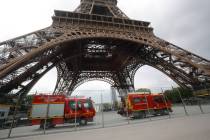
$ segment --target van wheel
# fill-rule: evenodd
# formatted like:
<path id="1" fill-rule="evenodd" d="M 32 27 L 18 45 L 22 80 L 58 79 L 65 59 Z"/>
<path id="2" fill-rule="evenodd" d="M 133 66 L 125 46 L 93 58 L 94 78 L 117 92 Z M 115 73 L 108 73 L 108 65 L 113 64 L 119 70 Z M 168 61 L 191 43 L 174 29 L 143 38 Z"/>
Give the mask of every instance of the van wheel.
<path id="1" fill-rule="evenodd" d="M 79 125 L 83 126 L 86 125 L 87 125 L 87 120 L 84 118 L 83 118 L 79 121 Z"/>

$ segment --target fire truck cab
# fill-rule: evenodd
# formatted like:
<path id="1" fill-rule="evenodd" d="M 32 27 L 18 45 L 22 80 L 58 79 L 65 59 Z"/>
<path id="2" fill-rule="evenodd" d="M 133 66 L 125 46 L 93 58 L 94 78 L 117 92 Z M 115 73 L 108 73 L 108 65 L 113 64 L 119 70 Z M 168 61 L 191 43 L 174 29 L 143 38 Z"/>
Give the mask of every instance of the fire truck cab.
<path id="1" fill-rule="evenodd" d="M 148 116 L 149 115 L 166 115 L 170 113 L 168 112 L 172 112 L 172 106 L 171 102 L 166 99 L 163 95 L 159 94 L 145 94 L 135 93 L 131 93 L 130 95 L 129 93 L 125 100 L 125 104 L 117 113 L 123 116 L 128 116 L 134 118 L 144 118 Z"/>
<path id="2" fill-rule="evenodd" d="M 93 119 L 95 115 L 95 110 L 93 105 L 93 101 L 89 98 L 79 97 L 66 97 L 63 95 L 35 95 L 33 98 L 32 107 L 30 115 L 30 120 L 31 118 L 32 125 L 40 125 L 40 128 L 44 128 L 45 124 L 45 128 L 54 127 L 58 124 L 71 123 L 78 123 L 81 125 L 86 125 L 88 121 L 89 122 L 93 121 Z"/>
<path id="3" fill-rule="evenodd" d="M 67 98 L 65 101 L 65 111 L 64 109 L 65 115 L 65 122 L 70 122 L 75 121 L 75 117 L 76 117 L 78 123 L 79 121 L 80 125 L 86 125 L 88 121 L 89 122 L 92 122 L 95 115 L 95 109 L 94 109 L 92 100 L 88 98 L 89 99 L 81 98 Z"/>

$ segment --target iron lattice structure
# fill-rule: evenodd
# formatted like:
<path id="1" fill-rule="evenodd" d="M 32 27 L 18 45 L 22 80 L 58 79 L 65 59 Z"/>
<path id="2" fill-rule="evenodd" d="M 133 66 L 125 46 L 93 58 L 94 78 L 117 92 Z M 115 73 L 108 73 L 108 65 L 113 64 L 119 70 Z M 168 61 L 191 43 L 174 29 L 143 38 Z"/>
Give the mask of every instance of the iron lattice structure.
<path id="1" fill-rule="evenodd" d="M 209 87 L 210 83 L 210 61 L 159 38 L 155 36 L 149 22 L 133 20 L 128 18 L 117 6 L 117 0 L 82 0 L 79 6 L 74 12 L 54 10 L 53 24 L 46 28 L 15 38 L 0 43 L 0 96 L 9 95 L 9 93 L 20 94 L 25 95 L 44 74 L 54 67 L 56 67 L 58 72 L 57 83 L 55 89 L 54 94 L 59 94 L 64 93 L 71 94 L 74 89 L 86 81 L 95 80 L 101 80 L 107 82 L 119 90 L 120 95 L 124 96 L 129 91 L 134 91 L 134 75 L 139 68 L 144 65 L 149 65 L 159 70 L 171 78 L 180 86 L 186 88 L 190 88 L 195 90 Z"/>

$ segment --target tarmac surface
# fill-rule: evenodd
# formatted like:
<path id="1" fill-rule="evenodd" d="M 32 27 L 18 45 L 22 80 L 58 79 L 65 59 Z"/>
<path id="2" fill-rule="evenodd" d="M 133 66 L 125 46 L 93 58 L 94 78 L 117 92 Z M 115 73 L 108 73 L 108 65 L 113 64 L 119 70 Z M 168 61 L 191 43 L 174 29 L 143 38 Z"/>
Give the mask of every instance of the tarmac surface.
<path id="1" fill-rule="evenodd" d="M 67 132 L 57 133 L 51 133 L 46 135 L 26 136 L 28 137 L 11 138 L 14 140 L 70 140 L 75 140 L 73 139 L 80 140 L 122 140 L 210 140 L 210 114 L 197 114 L 199 115 L 186 116 L 178 117 L 167 119 L 154 120 L 141 123 L 131 123 L 128 125 L 117 126 L 97 129 L 92 129 L 88 130 Z"/>

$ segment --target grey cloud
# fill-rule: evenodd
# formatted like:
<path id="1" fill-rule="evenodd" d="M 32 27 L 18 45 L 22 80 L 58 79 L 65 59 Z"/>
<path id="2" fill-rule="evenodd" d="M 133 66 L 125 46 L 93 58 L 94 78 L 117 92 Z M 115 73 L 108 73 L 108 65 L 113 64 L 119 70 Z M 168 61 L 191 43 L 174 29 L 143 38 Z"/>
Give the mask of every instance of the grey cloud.
<path id="1" fill-rule="evenodd" d="M 168 41 L 185 49 L 201 56 L 205 58 L 210 59 L 210 27 L 209 29 L 210 21 L 210 1 L 208 0 L 157 0 L 132 0 L 128 5 L 126 0 L 120 0 L 119 3 L 122 10 L 127 12 L 126 14 L 132 18 L 142 20 L 150 21 L 156 35 Z M 150 67 L 143 67 L 138 70 L 135 77 L 135 87 L 141 87 L 145 85 L 145 82 L 152 87 L 156 86 L 157 87 L 175 85 L 175 83 L 171 81 L 167 81 L 167 77 L 161 73 L 154 69 Z"/>
<path id="2" fill-rule="evenodd" d="M 168 41 L 192 52 L 202 56 L 210 60 L 210 43 L 209 39 L 210 35 L 210 27 L 209 29 L 210 21 L 210 1 L 208 0 L 161 0 L 132 0 L 129 4 L 127 0 L 120 0 L 119 5 L 130 17 L 135 19 L 142 20 L 150 21 L 156 35 Z"/>

